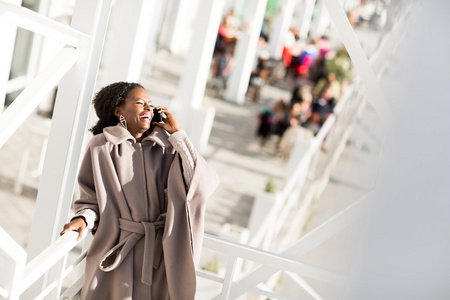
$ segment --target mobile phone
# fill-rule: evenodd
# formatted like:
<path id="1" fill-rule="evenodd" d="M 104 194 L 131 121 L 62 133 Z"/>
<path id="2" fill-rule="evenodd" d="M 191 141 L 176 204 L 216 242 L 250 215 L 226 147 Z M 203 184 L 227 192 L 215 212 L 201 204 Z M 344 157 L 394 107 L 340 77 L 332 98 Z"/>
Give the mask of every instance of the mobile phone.
<path id="1" fill-rule="evenodd" d="M 165 117 L 165 114 L 161 113 L 158 112 L 157 108 L 154 108 L 153 111 L 153 115 L 152 122 L 163 122 L 163 118 Z"/>

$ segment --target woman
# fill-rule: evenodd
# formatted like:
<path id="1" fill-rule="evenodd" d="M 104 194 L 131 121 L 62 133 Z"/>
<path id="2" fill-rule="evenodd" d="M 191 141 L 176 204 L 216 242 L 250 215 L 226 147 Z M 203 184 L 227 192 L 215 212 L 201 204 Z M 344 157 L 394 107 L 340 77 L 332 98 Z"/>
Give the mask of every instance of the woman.
<path id="1" fill-rule="evenodd" d="M 159 106 L 155 111 L 166 114 L 161 123 L 153 122 L 154 108 L 147 91 L 137 83 L 116 82 L 102 89 L 95 97 L 93 102 L 99 121 L 91 130 L 95 136 L 90 141 L 79 172 L 80 199 L 74 202 L 75 216 L 60 234 L 70 231 L 78 231 L 80 238 L 86 227 L 96 234 L 88 252 L 82 295 L 82 299 L 194 299 L 196 284 L 195 264 L 199 261 L 203 235 L 203 222 L 206 199 L 217 187 L 219 177 L 196 151 L 177 121 L 167 108 Z"/>

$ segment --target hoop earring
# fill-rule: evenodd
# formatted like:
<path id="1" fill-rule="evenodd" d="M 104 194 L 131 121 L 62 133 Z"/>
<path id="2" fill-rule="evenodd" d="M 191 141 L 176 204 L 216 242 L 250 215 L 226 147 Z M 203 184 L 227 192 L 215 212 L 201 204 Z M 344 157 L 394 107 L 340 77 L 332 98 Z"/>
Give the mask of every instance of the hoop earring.
<path id="1" fill-rule="evenodd" d="M 127 129 L 127 123 L 125 117 L 122 115 L 120 115 L 119 120 L 122 126 L 126 129 Z"/>

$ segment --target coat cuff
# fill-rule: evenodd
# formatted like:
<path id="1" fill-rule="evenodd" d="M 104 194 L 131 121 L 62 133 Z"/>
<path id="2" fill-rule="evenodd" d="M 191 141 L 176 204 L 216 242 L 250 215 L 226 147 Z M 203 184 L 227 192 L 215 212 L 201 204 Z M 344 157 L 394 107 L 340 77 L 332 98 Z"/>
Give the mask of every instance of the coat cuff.
<path id="1" fill-rule="evenodd" d="M 87 208 L 79 211 L 78 211 L 72 219 L 72 220 L 79 217 L 83 217 L 87 225 L 87 228 L 91 230 L 94 228 L 95 224 L 95 223 L 98 219 L 97 213 L 94 210 Z"/>
<path id="2" fill-rule="evenodd" d="M 192 143 L 184 130 L 179 130 L 168 137 L 169 142 L 171 143 L 174 148 L 180 155 L 182 162 L 183 172 L 183 176 L 185 180 L 187 188 L 189 187 L 192 180 L 194 171 L 197 161 L 197 153 Z"/>

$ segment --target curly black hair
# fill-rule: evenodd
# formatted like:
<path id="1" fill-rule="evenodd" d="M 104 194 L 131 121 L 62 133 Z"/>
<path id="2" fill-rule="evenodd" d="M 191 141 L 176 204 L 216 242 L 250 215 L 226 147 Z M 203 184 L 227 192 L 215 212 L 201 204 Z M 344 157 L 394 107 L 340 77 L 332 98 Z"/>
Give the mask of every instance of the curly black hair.
<path id="1" fill-rule="evenodd" d="M 93 100 L 94 108 L 99 119 L 96 125 L 88 129 L 95 135 L 102 133 L 104 128 L 110 126 L 115 126 L 118 122 L 117 117 L 114 113 L 116 107 L 120 106 L 124 101 L 127 96 L 133 89 L 138 88 L 144 88 L 141 84 L 137 83 L 132 83 L 122 81 L 114 83 L 102 88 L 95 96 Z"/>

